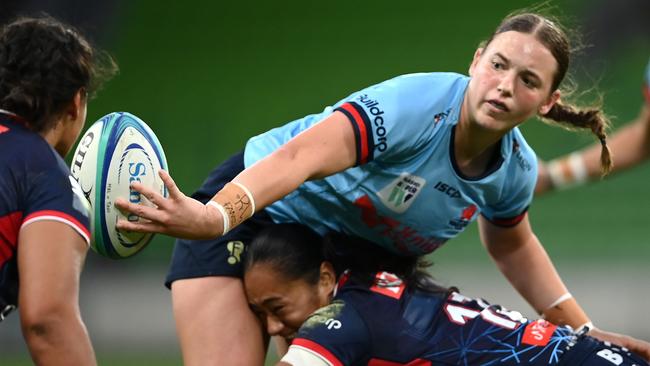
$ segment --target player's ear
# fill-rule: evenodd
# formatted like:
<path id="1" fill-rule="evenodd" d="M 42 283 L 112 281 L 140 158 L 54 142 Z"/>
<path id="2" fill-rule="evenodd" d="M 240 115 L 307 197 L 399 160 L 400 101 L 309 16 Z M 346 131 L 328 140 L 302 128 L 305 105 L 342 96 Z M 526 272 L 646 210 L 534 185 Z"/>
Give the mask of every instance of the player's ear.
<path id="1" fill-rule="evenodd" d="M 550 111 L 554 104 L 560 101 L 561 94 L 562 93 L 558 90 L 553 91 L 544 103 L 540 106 L 538 110 L 538 114 L 543 116 L 545 115 Z"/>
<path id="2" fill-rule="evenodd" d="M 483 47 L 479 47 L 475 52 L 474 56 L 469 68 L 468 72 L 471 77 L 473 73 L 484 50 L 484 48 Z"/>
<path id="3" fill-rule="evenodd" d="M 324 306 L 328 304 L 332 296 L 334 289 L 336 285 L 336 275 L 332 264 L 327 261 L 321 262 L 320 270 L 319 283 L 318 285 L 319 297 L 323 303 L 320 306 Z"/>
<path id="4" fill-rule="evenodd" d="M 85 88 L 80 88 L 74 95 L 72 100 L 66 107 L 64 111 L 64 117 L 69 120 L 76 120 L 86 107 L 87 98 L 87 94 Z"/>

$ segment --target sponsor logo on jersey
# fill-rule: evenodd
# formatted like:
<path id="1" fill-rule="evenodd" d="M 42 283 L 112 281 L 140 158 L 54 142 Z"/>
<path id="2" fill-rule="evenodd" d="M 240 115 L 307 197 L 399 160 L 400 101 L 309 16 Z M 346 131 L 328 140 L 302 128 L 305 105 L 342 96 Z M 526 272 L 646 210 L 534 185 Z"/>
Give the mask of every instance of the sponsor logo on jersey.
<path id="1" fill-rule="evenodd" d="M 450 220 L 449 224 L 453 227 L 458 230 L 463 230 L 471 221 L 478 209 L 476 205 L 471 204 L 462 211 L 460 218 L 456 219 Z"/>
<path id="2" fill-rule="evenodd" d="M 418 254 L 429 253 L 437 249 L 448 240 L 431 236 L 424 236 L 415 229 L 390 217 L 380 215 L 369 196 L 365 195 L 355 200 L 354 205 L 361 209 L 361 219 L 364 224 L 381 236 L 389 239 L 397 251 L 406 254 Z"/>
<path id="3" fill-rule="evenodd" d="M 516 139 L 513 139 L 513 153 L 517 160 L 520 167 L 525 170 L 529 172 L 532 168 L 531 165 L 528 161 L 523 155 L 520 149 L 520 145 Z"/>
<path id="4" fill-rule="evenodd" d="M 228 264 L 233 265 L 238 264 L 241 260 L 241 256 L 245 248 L 244 243 L 240 241 L 230 241 L 227 245 L 227 249 L 229 253 L 229 256 L 227 260 Z"/>
<path id="5" fill-rule="evenodd" d="M 460 198 L 461 196 L 460 191 L 456 188 L 455 188 L 448 184 L 444 183 L 440 181 L 433 187 L 437 190 L 447 195 L 452 198 Z"/>
<path id="6" fill-rule="evenodd" d="M 338 320 L 333 318 L 330 318 L 325 321 L 325 322 L 327 329 L 340 329 L 342 326 L 342 322 Z"/>
<path id="7" fill-rule="evenodd" d="M 379 192 L 378 195 L 384 205 L 396 213 L 403 213 L 410 207 L 426 182 L 426 179 L 406 173 L 402 173 L 399 177 Z"/>
<path id="8" fill-rule="evenodd" d="M 527 325 L 522 338 L 522 343 L 524 344 L 538 346 L 546 346 L 549 342 L 557 326 L 543 319 L 539 319 Z"/>
<path id="9" fill-rule="evenodd" d="M 391 273 L 385 272 L 378 272 L 375 277 L 374 283 L 370 288 L 371 291 L 393 298 L 398 299 L 400 298 L 405 288 L 405 285 L 401 279 L 395 275 Z"/>
<path id="10" fill-rule="evenodd" d="M 315 311 L 303 324 L 301 328 L 304 328 L 306 330 L 313 328 L 322 326 L 322 324 L 327 324 L 327 321 L 331 319 L 335 320 L 339 318 L 346 304 L 341 299 L 335 299 L 332 303 Z M 342 327 L 342 322 L 339 321 L 339 322 Z M 336 324 L 331 325 L 336 327 Z"/>
<path id="11" fill-rule="evenodd" d="M 446 119 L 449 115 L 451 111 L 451 109 L 447 109 L 446 111 L 438 113 L 435 115 L 434 116 L 434 127 L 439 123 L 445 121 Z"/>
<path id="12" fill-rule="evenodd" d="M 385 151 L 388 147 L 387 139 L 386 137 L 387 131 L 384 125 L 384 111 L 380 107 L 380 103 L 376 100 L 370 99 L 366 93 L 357 97 L 358 101 L 365 106 L 366 110 L 370 113 L 369 118 L 371 121 L 375 139 L 375 143 L 374 147 L 381 152 Z"/>

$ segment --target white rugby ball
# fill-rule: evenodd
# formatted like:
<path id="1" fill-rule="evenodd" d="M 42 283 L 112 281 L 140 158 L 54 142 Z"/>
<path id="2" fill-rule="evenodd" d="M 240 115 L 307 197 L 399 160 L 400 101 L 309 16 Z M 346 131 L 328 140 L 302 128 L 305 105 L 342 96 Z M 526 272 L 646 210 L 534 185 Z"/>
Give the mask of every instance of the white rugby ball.
<path id="1" fill-rule="evenodd" d="M 82 137 L 75 151 L 71 165 L 72 176 L 77 180 L 91 207 L 90 219 L 92 236 L 91 247 L 98 253 L 107 257 L 116 259 L 129 257 L 139 252 L 152 240 L 154 234 L 120 231 L 115 228 L 118 218 L 137 222 L 141 218 L 132 214 L 126 216 L 113 205 L 116 198 L 123 198 L 137 204 L 152 205 L 145 197 L 136 191 L 130 189 L 130 182 L 137 181 L 154 189 L 166 198 L 168 193 L 158 174 L 159 169 L 167 170 L 167 163 L 163 149 L 159 141 L 147 124 L 134 115 L 124 112 L 114 112 L 103 117 L 93 124 Z"/>

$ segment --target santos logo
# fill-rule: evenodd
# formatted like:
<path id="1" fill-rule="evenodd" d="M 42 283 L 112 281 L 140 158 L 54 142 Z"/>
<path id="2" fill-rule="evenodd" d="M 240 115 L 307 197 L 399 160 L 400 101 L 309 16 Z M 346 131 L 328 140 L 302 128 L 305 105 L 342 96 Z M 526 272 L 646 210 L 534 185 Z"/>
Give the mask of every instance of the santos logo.
<path id="1" fill-rule="evenodd" d="M 385 206 L 397 213 L 403 213 L 409 208 L 426 183 L 426 179 L 407 173 L 403 173 L 390 184 L 381 190 L 378 195 Z"/>
<path id="2" fill-rule="evenodd" d="M 128 177 L 129 193 L 129 202 L 135 204 L 139 204 L 142 200 L 141 194 L 130 187 L 130 184 L 134 182 L 142 182 L 142 180 L 149 172 L 153 171 L 153 164 L 148 154 L 142 146 L 136 143 L 133 143 L 126 148 L 122 155 L 118 172 L 118 184 L 122 183 L 122 172 L 127 173 Z M 127 217 L 128 221 L 137 222 L 140 218 L 131 212 Z M 126 172 L 122 169 L 126 167 Z"/>

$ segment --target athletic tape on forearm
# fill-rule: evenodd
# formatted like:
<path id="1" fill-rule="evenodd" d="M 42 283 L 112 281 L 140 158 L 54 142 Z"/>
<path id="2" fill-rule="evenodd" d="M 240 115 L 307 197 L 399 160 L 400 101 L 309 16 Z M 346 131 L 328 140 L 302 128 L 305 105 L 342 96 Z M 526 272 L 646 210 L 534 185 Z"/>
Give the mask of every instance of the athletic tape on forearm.
<path id="1" fill-rule="evenodd" d="M 553 302 L 548 306 L 544 309 L 547 310 L 553 308 L 563 302 L 573 297 L 572 294 L 567 292 L 559 297 Z"/>
<path id="2" fill-rule="evenodd" d="M 596 327 L 594 325 L 591 321 L 588 321 L 575 329 L 575 332 L 578 333 L 587 333 Z"/>
<path id="3" fill-rule="evenodd" d="M 581 154 L 578 152 L 574 152 L 566 158 L 551 161 L 548 166 L 549 176 L 554 188 L 558 189 L 562 189 L 581 184 L 588 180 L 588 174 L 586 166 Z"/>
<path id="4" fill-rule="evenodd" d="M 216 208 L 220 213 L 222 217 L 223 227 L 222 234 L 220 235 L 225 235 L 230 229 L 229 217 L 226 212 L 225 208 L 221 205 L 211 200 L 206 203 L 207 206 L 211 206 Z"/>
<path id="5" fill-rule="evenodd" d="M 255 204 L 252 195 L 248 189 L 240 183 L 230 182 L 225 185 L 223 189 L 218 192 L 212 200 L 223 207 L 224 212 L 228 219 L 228 228 L 229 230 L 235 227 L 253 215 L 255 211 Z"/>
<path id="6" fill-rule="evenodd" d="M 552 323 L 559 325 L 569 325 L 576 329 L 585 324 L 588 324 L 590 321 L 589 317 L 585 314 L 583 309 L 579 305 L 572 296 L 561 295 L 558 299 L 559 300 L 563 297 L 565 298 L 560 301 L 555 301 L 546 309 L 542 313 L 543 317 Z"/>

